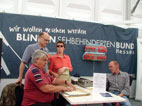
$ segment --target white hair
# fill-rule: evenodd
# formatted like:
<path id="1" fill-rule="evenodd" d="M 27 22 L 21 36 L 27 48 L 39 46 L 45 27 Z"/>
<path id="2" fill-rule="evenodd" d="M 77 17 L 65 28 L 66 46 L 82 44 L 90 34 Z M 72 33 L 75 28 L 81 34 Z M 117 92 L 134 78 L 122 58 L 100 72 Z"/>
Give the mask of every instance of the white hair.
<path id="1" fill-rule="evenodd" d="M 48 58 L 48 56 L 47 52 L 46 52 L 42 50 L 36 50 L 32 56 L 32 63 L 35 63 L 35 61 L 37 58 L 41 58 L 45 56 L 47 56 Z"/>

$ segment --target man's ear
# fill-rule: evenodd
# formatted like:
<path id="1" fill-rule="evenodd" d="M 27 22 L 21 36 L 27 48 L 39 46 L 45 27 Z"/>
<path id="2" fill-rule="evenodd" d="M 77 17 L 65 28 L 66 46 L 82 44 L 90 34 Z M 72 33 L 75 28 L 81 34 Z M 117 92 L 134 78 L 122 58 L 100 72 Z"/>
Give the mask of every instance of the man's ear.
<path id="1" fill-rule="evenodd" d="M 119 64 L 117 64 L 118 66 L 119 68 Z"/>
<path id="2" fill-rule="evenodd" d="M 36 58 L 35 61 L 36 62 L 40 59 L 38 58 Z"/>
<path id="3" fill-rule="evenodd" d="M 116 67 L 119 68 L 119 64 L 117 64 Z"/>

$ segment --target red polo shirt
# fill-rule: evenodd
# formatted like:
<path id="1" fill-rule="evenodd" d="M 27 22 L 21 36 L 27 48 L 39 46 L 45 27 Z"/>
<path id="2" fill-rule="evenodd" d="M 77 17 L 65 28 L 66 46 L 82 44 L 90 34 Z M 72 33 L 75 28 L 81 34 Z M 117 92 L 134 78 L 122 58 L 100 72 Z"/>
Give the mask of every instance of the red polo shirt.
<path id="1" fill-rule="evenodd" d="M 31 65 L 31 66 L 28 70 L 25 75 L 24 91 L 24 97 L 22 102 L 22 106 L 28 106 L 39 102 L 42 103 L 51 103 L 53 101 L 54 97 L 54 93 L 46 93 L 42 92 L 39 88 L 44 85 L 47 84 L 52 84 L 52 81 L 55 79 L 47 73 L 46 73 L 38 68 L 37 66 L 33 65 Z"/>
<path id="2" fill-rule="evenodd" d="M 71 61 L 69 56 L 64 54 L 62 58 L 60 57 L 56 54 L 55 55 L 51 57 L 50 65 L 49 66 L 49 70 L 54 72 L 57 73 L 58 69 L 64 67 L 69 67 L 69 71 L 71 72 L 73 68 L 72 67 Z"/>

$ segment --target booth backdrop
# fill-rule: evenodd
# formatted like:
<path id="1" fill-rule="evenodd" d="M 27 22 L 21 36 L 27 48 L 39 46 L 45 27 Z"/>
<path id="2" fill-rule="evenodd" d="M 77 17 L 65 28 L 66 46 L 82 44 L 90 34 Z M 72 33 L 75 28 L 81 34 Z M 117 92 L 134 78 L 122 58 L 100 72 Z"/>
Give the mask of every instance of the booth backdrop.
<path id="1" fill-rule="evenodd" d="M 2 55 L 2 61 L 1 78 L 17 78 L 19 73 L 19 67 L 22 55 L 27 45 L 37 42 L 38 34 L 42 32 L 48 32 L 51 36 L 51 40 L 49 44 L 47 46 L 51 53 L 52 52 L 56 52 L 56 48 L 55 43 L 59 40 L 61 40 L 65 42 L 67 46 L 66 47 L 65 54 L 69 55 L 70 56 L 73 67 L 73 73 L 72 71 L 70 75 L 79 74 L 83 76 L 92 76 L 94 71 L 95 72 L 104 73 L 109 73 L 108 67 L 108 63 L 112 60 L 117 60 L 120 64 L 120 68 L 124 71 L 129 73 L 130 74 L 136 74 L 137 59 L 137 52 L 136 48 L 137 42 L 136 44 L 136 39 L 138 35 L 138 30 L 133 28 L 125 29 L 116 26 L 110 25 L 105 25 L 97 23 L 78 21 L 53 18 L 37 16 L 21 15 L 16 14 L 12 14 L 0 13 L 0 36 L 3 40 Z M 105 61 L 90 61 L 82 60 L 82 56 L 84 52 L 84 48 L 86 44 L 98 44 L 105 45 L 107 48 L 107 60 Z"/>

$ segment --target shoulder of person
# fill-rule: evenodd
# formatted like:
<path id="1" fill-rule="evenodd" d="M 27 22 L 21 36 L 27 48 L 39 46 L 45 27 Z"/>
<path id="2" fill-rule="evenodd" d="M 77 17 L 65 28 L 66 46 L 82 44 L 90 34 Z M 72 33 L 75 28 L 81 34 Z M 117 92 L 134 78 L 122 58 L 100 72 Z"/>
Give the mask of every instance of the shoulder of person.
<path id="1" fill-rule="evenodd" d="M 106 75 L 107 77 L 112 76 L 112 73 L 106 73 Z"/>
<path id="2" fill-rule="evenodd" d="M 64 57 L 66 57 L 70 58 L 68 55 L 64 54 Z"/>
<path id="3" fill-rule="evenodd" d="M 120 73 L 129 74 L 127 72 L 121 71 L 120 72 Z"/>
<path id="4" fill-rule="evenodd" d="M 58 57 L 56 53 L 55 55 L 51 56 L 52 59 Z"/>
<path id="5" fill-rule="evenodd" d="M 31 67 L 29 71 L 28 69 L 28 71 L 31 76 L 31 72 L 32 74 L 33 75 L 40 75 L 40 70 L 38 68 L 34 67 L 32 67 L 32 69 Z"/>
<path id="6" fill-rule="evenodd" d="M 130 75 L 126 72 L 119 71 L 121 72 L 119 73 L 126 74 L 124 75 L 128 76 Z"/>
<path id="7" fill-rule="evenodd" d="M 49 50 L 46 46 L 45 48 L 46 52 L 49 52 Z"/>
<path id="8" fill-rule="evenodd" d="M 58 58 L 59 56 L 58 57 L 57 53 L 53 55 L 52 58 Z M 65 56 L 64 54 L 63 56 Z"/>
<path id="9" fill-rule="evenodd" d="M 33 43 L 35 44 L 30 44 L 26 47 L 28 48 L 31 48 L 37 46 L 37 43 Z"/>

